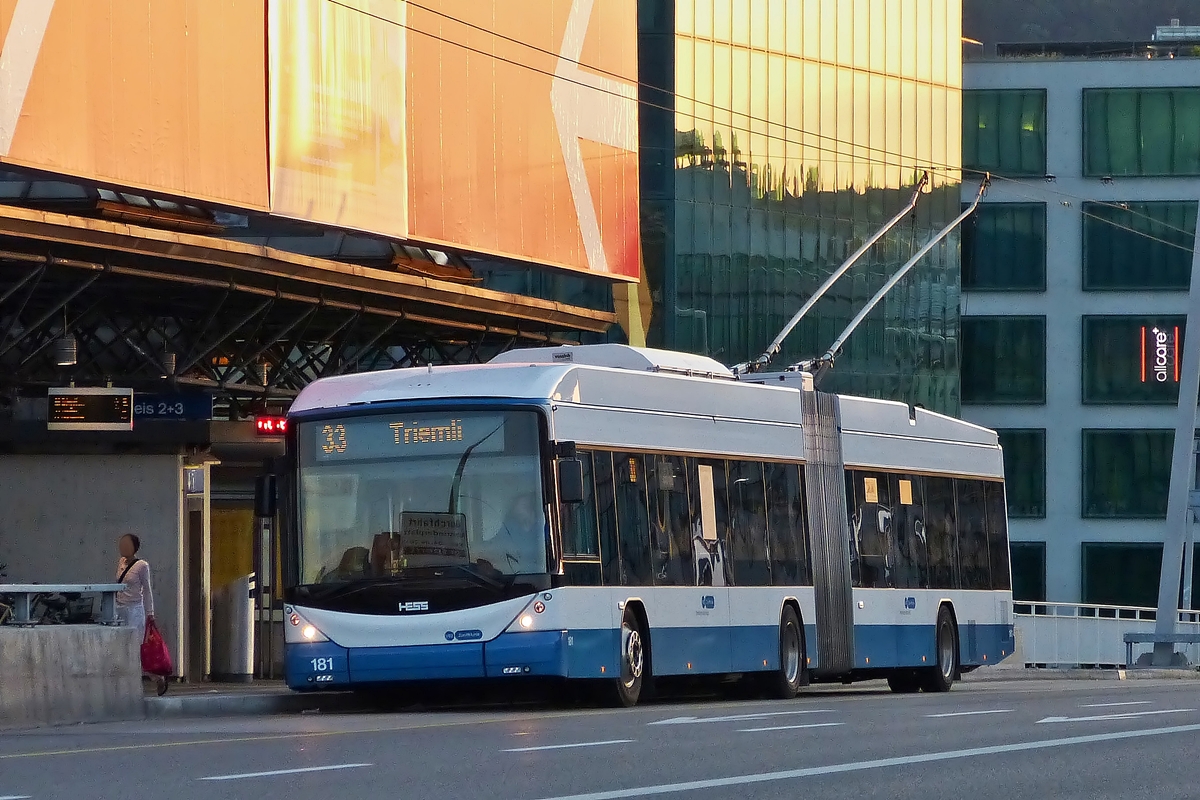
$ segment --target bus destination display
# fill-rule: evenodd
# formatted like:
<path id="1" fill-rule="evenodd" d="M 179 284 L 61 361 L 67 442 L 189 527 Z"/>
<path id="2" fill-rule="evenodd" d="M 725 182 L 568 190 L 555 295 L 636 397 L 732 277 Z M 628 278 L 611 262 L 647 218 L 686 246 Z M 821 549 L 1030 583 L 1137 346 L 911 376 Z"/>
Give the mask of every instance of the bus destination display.
<path id="1" fill-rule="evenodd" d="M 48 394 L 48 429 L 70 431 L 128 431 L 133 429 L 133 393 L 131 389 L 100 388 L 86 387 L 82 388 L 51 389 Z"/>
<path id="2" fill-rule="evenodd" d="M 447 414 L 422 413 L 400 417 L 373 416 L 308 424 L 312 460 L 318 463 L 362 459 L 451 456 L 459 458 L 469 446 L 476 453 L 503 452 L 505 448 L 504 414 L 457 413 Z"/>

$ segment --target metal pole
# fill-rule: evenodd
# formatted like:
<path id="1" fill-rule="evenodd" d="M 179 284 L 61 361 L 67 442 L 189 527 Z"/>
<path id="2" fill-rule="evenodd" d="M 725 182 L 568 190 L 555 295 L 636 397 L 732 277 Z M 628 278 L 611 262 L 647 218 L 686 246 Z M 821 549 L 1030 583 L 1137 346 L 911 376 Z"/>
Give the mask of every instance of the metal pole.
<path id="1" fill-rule="evenodd" d="M 832 366 L 834 359 L 846 341 L 869 314 L 896 284 L 935 246 L 955 229 L 964 220 L 974 212 L 990 183 L 990 175 L 981 182 L 976 198 L 965 210 L 932 238 L 898 270 L 860 311 L 838 337 L 824 355 L 817 359 L 813 382 L 819 382 Z"/>
<path id="2" fill-rule="evenodd" d="M 764 352 L 754 361 L 736 365 L 731 369 L 736 375 L 759 371 L 768 364 L 780 352 L 783 342 L 810 310 L 843 275 L 882 237 L 914 209 L 923 190 L 929 181 L 929 172 L 923 172 L 911 200 L 888 223 L 869 238 L 832 273 L 785 326 Z"/>
<path id="3" fill-rule="evenodd" d="M 1194 540 L 1196 517 L 1194 509 L 1189 512 L 1189 522 L 1187 526 L 1187 535 L 1185 541 L 1183 573 L 1183 597 L 1182 608 L 1189 610 L 1193 608 L 1193 599 L 1194 551 L 1195 547 Z"/>
<path id="4" fill-rule="evenodd" d="M 1190 490 L 1192 483 L 1193 454 L 1197 405 L 1200 400 L 1200 227 L 1198 225 L 1194 245 L 1189 300 L 1185 332 L 1190 328 L 1192 336 L 1185 335 L 1168 501 L 1155 632 L 1161 637 L 1175 635 L 1178 618 L 1178 595 L 1184 547 L 1190 520 Z M 1154 643 L 1153 666 L 1168 667 L 1173 663 L 1174 643 L 1167 641 Z"/>

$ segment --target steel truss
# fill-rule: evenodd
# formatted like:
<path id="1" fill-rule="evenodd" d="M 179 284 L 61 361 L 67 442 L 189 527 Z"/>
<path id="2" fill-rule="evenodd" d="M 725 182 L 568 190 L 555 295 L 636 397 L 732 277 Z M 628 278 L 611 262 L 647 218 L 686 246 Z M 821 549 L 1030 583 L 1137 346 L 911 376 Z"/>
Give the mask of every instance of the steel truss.
<path id="1" fill-rule="evenodd" d="M 185 275 L 117 269 L 110 264 L 0 249 L 0 390 L 9 398 L 67 384 L 128 386 L 143 391 L 205 390 L 228 402 L 232 419 L 286 404 L 300 389 L 317 378 L 360 371 L 441 364 L 479 363 L 510 347 L 572 342 L 577 336 L 545 329 L 512 329 L 512 320 L 462 319 L 435 320 L 428 313 L 416 316 L 402 307 L 382 308 L 365 295 L 350 303 L 343 291 L 335 300 L 309 287 L 304 293 L 281 283 L 272 291 L 231 282 L 189 280 Z M 56 343 L 65 333 L 76 338 L 77 354 L 74 366 L 57 365 Z"/>

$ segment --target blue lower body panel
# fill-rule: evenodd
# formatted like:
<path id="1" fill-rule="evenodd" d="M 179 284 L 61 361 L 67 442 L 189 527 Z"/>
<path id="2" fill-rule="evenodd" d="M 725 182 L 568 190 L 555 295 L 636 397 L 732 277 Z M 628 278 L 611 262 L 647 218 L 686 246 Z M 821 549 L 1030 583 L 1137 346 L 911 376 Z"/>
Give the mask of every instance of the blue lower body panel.
<path id="1" fill-rule="evenodd" d="M 614 630 L 508 632 L 488 642 L 345 649 L 333 643 L 288 644 L 285 659 L 287 685 L 296 690 L 344 688 L 348 685 L 428 680 L 529 676 L 604 679 L 619 676 L 620 633 Z M 654 675 L 714 674 L 776 670 L 779 665 L 778 627 L 773 625 L 702 629 L 666 628 L 652 630 L 651 643 Z M 934 625 L 879 625 L 855 627 L 855 668 L 861 670 L 920 667 L 936 665 Z M 1014 651 L 1012 625 L 959 623 L 960 663 L 966 667 L 996 663 Z M 819 665 L 814 625 L 804 626 L 810 667 Z"/>
<path id="2" fill-rule="evenodd" d="M 567 655 L 567 633 L 559 631 L 505 633 L 484 645 L 486 677 L 500 677 L 524 675 L 533 676 L 559 676 L 564 677 L 568 675 Z"/>
<path id="3" fill-rule="evenodd" d="M 366 683 L 421 680 L 477 678 L 485 677 L 484 646 L 481 642 L 455 644 L 365 648 L 353 648 L 349 650 L 349 670 L 353 681 Z"/>
<path id="4" fill-rule="evenodd" d="M 932 666 L 937 663 L 935 648 L 935 625 L 879 625 L 875 626 L 855 626 L 855 668 L 860 669 L 884 669 L 888 668 Z M 975 666 L 997 663 L 1013 652 L 1015 645 L 1012 626 L 996 624 L 973 624 L 960 621 L 958 628 L 960 665 Z"/>
<path id="5" fill-rule="evenodd" d="M 330 642 L 317 643 L 287 644 L 285 648 L 285 678 L 289 688 L 300 691 L 345 688 L 351 684 L 347 649 Z"/>

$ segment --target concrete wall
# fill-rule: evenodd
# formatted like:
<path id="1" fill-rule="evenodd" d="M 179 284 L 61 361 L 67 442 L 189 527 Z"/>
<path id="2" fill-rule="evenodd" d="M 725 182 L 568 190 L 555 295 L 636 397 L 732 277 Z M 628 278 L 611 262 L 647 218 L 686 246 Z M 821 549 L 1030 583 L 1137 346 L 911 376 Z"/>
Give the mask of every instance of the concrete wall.
<path id="1" fill-rule="evenodd" d="M 115 720 L 140 719 L 145 715 L 139 651 L 140 642 L 131 628 L 81 625 L 77 626 L 40 626 L 33 628 L 0 627 L 0 728 Z"/>
<path id="2" fill-rule="evenodd" d="M 1011 315 L 1046 316 L 1047 382 L 1046 405 L 962 406 L 962 418 L 993 428 L 1046 428 L 1046 518 L 1012 520 L 1009 530 L 1013 541 L 1046 542 L 1048 600 L 1075 603 L 1081 598 L 1081 543 L 1086 542 L 1163 542 L 1165 520 L 1098 520 L 1081 518 L 1083 428 L 1175 428 L 1174 406 L 1082 404 L 1082 316 L 1095 314 L 1162 315 L 1186 314 L 1187 291 L 1083 291 L 1083 202 L 1197 200 L 1200 186 L 1195 178 L 1118 177 L 1108 184 L 1083 176 L 1083 88 L 1196 86 L 1200 62 L 1195 59 L 1111 59 L 1095 60 L 1012 59 L 964 63 L 964 89 L 1046 89 L 1047 116 L 1047 173 L 1056 177 L 1052 183 L 1036 178 L 993 181 L 985 202 L 1045 202 L 1047 219 L 1046 292 L 962 292 L 962 316 Z M 973 198 L 974 186 L 964 183 L 963 201 Z"/>
<path id="3" fill-rule="evenodd" d="M 150 563 L 157 618 L 177 665 L 180 661 L 182 464 L 180 456 L 165 455 L 0 455 L 0 563 L 8 562 L 8 583 L 42 582 L 91 583 L 115 581 L 118 558 L 117 540 L 123 533 L 135 533 L 142 541 L 140 555 Z"/>

